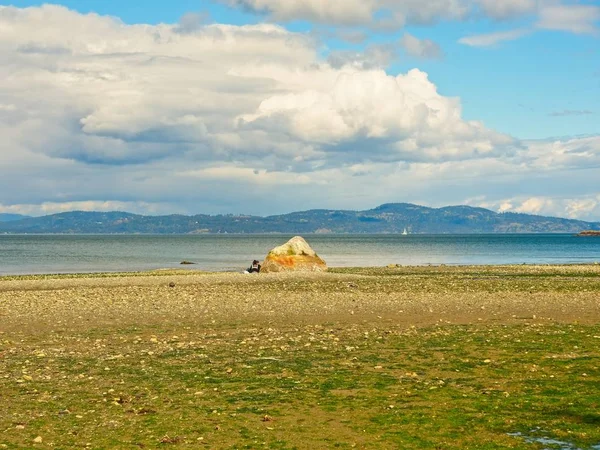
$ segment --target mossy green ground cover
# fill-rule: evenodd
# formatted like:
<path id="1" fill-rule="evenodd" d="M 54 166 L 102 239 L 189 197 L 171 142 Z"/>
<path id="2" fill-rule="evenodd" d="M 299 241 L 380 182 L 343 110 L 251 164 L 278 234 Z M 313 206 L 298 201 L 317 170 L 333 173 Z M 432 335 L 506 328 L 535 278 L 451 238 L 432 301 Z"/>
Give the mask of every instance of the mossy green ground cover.
<path id="1" fill-rule="evenodd" d="M 600 324 L 545 322 L 443 324 L 420 327 L 371 320 L 336 320 L 310 324 L 290 321 L 246 322 L 233 317 L 228 321 L 136 324 L 128 326 L 70 327 L 0 333 L 0 448 L 278 448 L 283 449 L 352 448 L 457 449 L 554 448 L 511 435 L 516 432 L 531 437 L 548 437 L 587 450 L 600 443 Z M 514 277 L 479 283 L 471 272 L 471 284 L 453 274 L 425 282 L 426 290 L 471 289 L 494 292 L 553 289 L 550 276 L 513 273 Z M 375 289 L 388 289 L 398 272 L 391 270 L 370 271 Z M 579 289 L 574 277 L 555 272 L 555 289 Z M 600 291 L 596 282 L 588 279 L 584 289 Z M 434 275 L 416 271 L 413 281 Z"/>
<path id="2" fill-rule="evenodd" d="M 364 326 L 267 329 L 236 327 L 207 331 L 195 330 L 132 329 L 60 335 L 18 344 L 4 339 L 0 391 L 4 407 L 0 417 L 0 441 L 9 448 L 29 447 L 37 436 L 55 448 L 153 447 L 159 444 L 195 445 L 201 443 L 211 448 L 321 448 L 325 447 L 392 448 L 536 448 L 506 433 L 519 431 L 530 435 L 534 432 L 589 448 L 600 441 L 599 357 L 600 327 L 573 325 L 538 326 L 451 326 L 404 330 L 368 328 Z"/>

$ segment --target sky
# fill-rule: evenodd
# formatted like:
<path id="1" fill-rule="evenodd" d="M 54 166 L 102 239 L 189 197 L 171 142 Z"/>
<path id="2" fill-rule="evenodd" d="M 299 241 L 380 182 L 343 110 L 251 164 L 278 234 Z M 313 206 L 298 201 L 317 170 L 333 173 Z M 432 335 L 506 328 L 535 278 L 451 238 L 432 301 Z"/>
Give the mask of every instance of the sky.
<path id="1" fill-rule="evenodd" d="M 66 0 L 55 4 L 24 0 L 0 1 L 0 213 L 43 215 L 73 210 L 126 211 L 143 214 L 241 214 L 270 215 L 317 208 L 363 210 L 385 203 L 405 202 L 434 207 L 465 204 L 503 212 L 510 211 L 600 221 L 600 0 L 244 0 L 185 0 L 130 2 L 111 0 Z"/>

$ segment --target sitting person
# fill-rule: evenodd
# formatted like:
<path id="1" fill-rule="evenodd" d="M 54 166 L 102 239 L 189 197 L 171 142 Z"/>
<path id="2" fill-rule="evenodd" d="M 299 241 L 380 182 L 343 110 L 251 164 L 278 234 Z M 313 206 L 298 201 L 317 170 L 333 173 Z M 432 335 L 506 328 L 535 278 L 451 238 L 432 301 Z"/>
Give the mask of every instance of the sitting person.
<path id="1" fill-rule="evenodd" d="M 261 266 L 258 260 L 253 260 L 252 264 L 246 271 L 246 272 L 251 273 L 259 273 L 261 268 Z"/>

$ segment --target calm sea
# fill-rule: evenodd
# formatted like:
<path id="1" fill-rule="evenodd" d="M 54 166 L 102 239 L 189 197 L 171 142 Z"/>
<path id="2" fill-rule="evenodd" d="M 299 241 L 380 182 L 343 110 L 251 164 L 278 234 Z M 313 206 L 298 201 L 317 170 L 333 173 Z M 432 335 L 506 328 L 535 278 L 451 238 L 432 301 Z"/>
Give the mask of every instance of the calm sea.
<path id="1" fill-rule="evenodd" d="M 292 236 L 282 235 L 197 235 L 191 236 L 135 235 L 0 235 L 0 275 L 21 274 L 132 271 L 166 268 L 187 268 L 214 271 L 242 271 L 254 259 L 262 260 L 271 248 L 286 242 Z M 331 266 L 383 266 L 389 264 L 415 265 L 440 264 L 456 265 L 481 264 L 489 265 L 506 264 L 547 264 L 600 262 L 600 238 L 574 236 L 569 234 L 517 235 L 310 235 L 304 236 L 316 252 Z M 180 266 L 182 260 L 195 262 L 195 266 Z"/>

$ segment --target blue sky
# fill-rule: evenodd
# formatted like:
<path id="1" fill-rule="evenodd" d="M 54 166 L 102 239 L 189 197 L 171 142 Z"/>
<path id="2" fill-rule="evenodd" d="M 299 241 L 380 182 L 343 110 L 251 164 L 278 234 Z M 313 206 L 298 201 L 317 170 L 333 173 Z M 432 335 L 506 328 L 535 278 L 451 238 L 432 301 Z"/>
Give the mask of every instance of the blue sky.
<path id="1" fill-rule="evenodd" d="M 600 163 L 600 57 L 600 6 L 594 1 L 548 0 L 461 0 L 424 4 L 411 0 L 333 0 L 327 4 L 313 0 L 148 1 L 141 3 L 108 0 L 45 2 L 19 0 L 1 3 L 0 20 L 12 31 L 0 41 L 6 81 L 0 85 L 0 115 L 14 127 L 5 131 L 5 176 L 40 177 L 31 193 L 0 194 L 0 212 L 47 213 L 71 209 L 127 209 L 145 213 L 221 212 L 267 214 L 314 207 L 363 208 L 390 201 L 409 201 L 432 205 L 467 203 L 490 208 L 600 220 L 600 187 L 593 187 Z M 128 193 L 105 187 L 121 177 L 127 178 Z M 81 190 L 64 179 L 88 179 L 93 187 Z M 293 197 L 268 201 L 263 197 L 274 189 Z M 383 192 L 376 181 L 386 180 Z M 570 186 L 576 178 L 583 188 Z M 47 135 L 44 143 L 32 138 Z"/>

